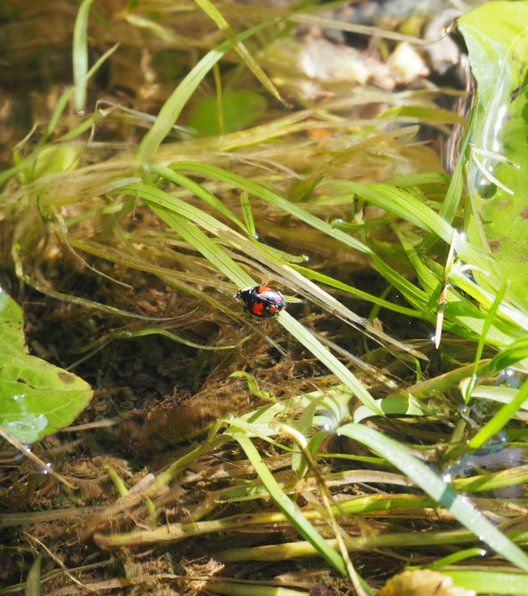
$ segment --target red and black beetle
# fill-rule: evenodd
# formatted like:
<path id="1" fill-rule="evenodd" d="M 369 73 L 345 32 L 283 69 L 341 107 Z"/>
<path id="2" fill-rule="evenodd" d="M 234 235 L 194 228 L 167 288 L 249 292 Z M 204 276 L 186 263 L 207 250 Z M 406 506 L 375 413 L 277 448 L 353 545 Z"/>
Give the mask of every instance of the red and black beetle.
<path id="1" fill-rule="evenodd" d="M 271 318 L 278 314 L 286 305 L 283 295 L 278 291 L 266 285 L 260 285 L 243 289 L 237 292 L 236 297 L 244 303 L 246 310 L 255 316 L 262 318 Z"/>

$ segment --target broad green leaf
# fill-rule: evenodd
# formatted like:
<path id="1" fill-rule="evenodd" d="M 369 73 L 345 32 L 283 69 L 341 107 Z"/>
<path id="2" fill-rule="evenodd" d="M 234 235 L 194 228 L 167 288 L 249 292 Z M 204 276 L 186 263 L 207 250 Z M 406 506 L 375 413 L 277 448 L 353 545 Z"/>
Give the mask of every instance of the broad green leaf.
<path id="1" fill-rule="evenodd" d="M 469 190 L 473 204 L 474 215 L 468 229 L 471 240 L 491 251 L 496 258 L 502 277 L 511 284 L 511 295 L 522 304 L 527 305 L 526 288 L 528 281 L 528 269 L 525 264 L 528 257 L 528 152 L 525 147 L 528 134 L 528 30 L 528 1 L 513 2 L 499 1 L 488 3 L 460 18 L 458 23 L 468 48 L 471 67 L 477 83 L 477 98 L 471 130 L 467 169 Z M 485 285 L 494 282 L 480 275 L 477 280 Z"/>
<path id="2" fill-rule="evenodd" d="M 33 174 L 35 178 L 43 177 L 52 174 L 65 172 L 75 167 L 82 152 L 83 148 L 80 144 L 75 144 L 70 144 L 46 145 L 40 153 L 39 152 L 35 164 L 35 168 Z"/>
<path id="3" fill-rule="evenodd" d="M 386 415 L 413 416 L 423 416 L 429 414 L 418 401 L 411 397 L 402 396 L 378 400 L 374 400 L 378 408 Z M 354 422 L 359 423 L 366 419 L 376 415 L 371 408 L 361 405 L 354 411 Z"/>
<path id="4" fill-rule="evenodd" d="M 0 425 L 21 442 L 32 443 L 70 424 L 91 399 L 93 392 L 87 383 L 75 375 L 29 354 L 25 343 L 22 310 L 0 287 Z"/>
<path id="5" fill-rule="evenodd" d="M 221 105 L 218 107 L 217 97 L 207 97 L 199 99 L 193 104 L 188 124 L 202 136 L 210 136 L 242 130 L 250 125 L 265 112 L 267 105 L 266 99 L 260 94 L 250 90 L 236 90 L 234 91 L 225 91 L 222 95 Z M 218 115 L 218 109 L 222 110 L 223 116 L 223 130 L 221 130 Z"/>

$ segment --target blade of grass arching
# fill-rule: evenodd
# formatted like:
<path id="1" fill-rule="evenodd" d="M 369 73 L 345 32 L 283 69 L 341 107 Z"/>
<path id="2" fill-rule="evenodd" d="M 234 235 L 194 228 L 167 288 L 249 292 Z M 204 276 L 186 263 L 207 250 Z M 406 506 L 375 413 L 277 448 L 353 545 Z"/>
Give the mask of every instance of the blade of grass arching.
<path id="1" fill-rule="evenodd" d="M 466 130 L 457 162 L 449 183 L 448 189 L 439 211 L 439 216 L 451 224 L 453 223 L 460 204 L 465 182 L 465 169 L 467 161 L 466 156 L 466 152 L 469 136 L 468 134 L 471 127 L 470 122 L 466 126 Z M 439 238 L 434 234 L 430 232 L 423 241 L 421 245 L 421 252 L 427 252 Z"/>
<path id="2" fill-rule="evenodd" d="M 411 454 L 400 444 L 377 431 L 360 424 L 348 423 L 337 430 L 339 435 L 344 435 L 365 445 L 384 458 L 406 475 L 418 486 L 440 505 L 449 510 L 459 522 L 506 559 L 520 568 L 528 571 L 528 557 L 524 552 L 489 521 L 476 508 L 466 497 L 457 494 L 425 464 Z"/>
<path id="3" fill-rule="evenodd" d="M 436 236 L 449 245 L 453 240 L 453 235 L 457 232 L 450 224 L 432 209 L 405 190 L 386 183 L 365 185 L 349 181 L 339 181 L 327 182 L 332 187 L 348 191 L 363 198 L 367 201 Z M 460 236 L 457 241 L 457 255 L 466 262 L 480 269 L 494 271 L 494 260 L 488 255 L 478 250 Z"/>
<path id="4" fill-rule="evenodd" d="M 426 184 L 435 185 L 441 185 L 443 186 L 449 182 L 450 176 L 447 174 L 439 172 L 427 172 L 421 173 L 398 176 L 389 180 L 389 183 L 402 188 L 413 187 L 419 187 Z"/>
<path id="5" fill-rule="evenodd" d="M 75 93 L 76 89 L 75 87 L 70 87 L 61 94 L 53 111 L 52 115 L 41 140 L 40 138 L 38 146 L 39 146 L 45 142 L 50 136 L 54 130 L 58 123 L 73 93 Z"/>
<path id="6" fill-rule="evenodd" d="M 316 281 L 337 289 L 339 289 L 377 305 L 377 306 L 415 318 L 421 317 L 420 311 L 396 304 L 349 285 L 324 274 L 296 264 L 290 264 L 290 266 L 307 277 Z"/>
<path id="7" fill-rule="evenodd" d="M 221 73 L 217 62 L 213 68 L 213 74 L 215 83 L 216 93 L 216 104 L 217 114 L 218 128 L 220 136 L 224 136 L 225 132 L 224 102 L 223 95 L 223 91 Z"/>
<path id="8" fill-rule="evenodd" d="M 185 240 L 198 251 L 220 271 L 240 288 L 255 285 L 254 280 L 234 261 L 225 253 L 223 249 L 194 224 L 177 214 L 164 208 L 162 208 L 150 203 L 150 208 Z"/>
<path id="9" fill-rule="evenodd" d="M 488 366 L 488 375 L 492 376 L 505 369 L 511 366 L 513 366 L 526 359 L 528 359 L 528 337 L 524 336 L 504 348 L 497 354 L 492 359 Z"/>
<path id="10" fill-rule="evenodd" d="M 162 165 L 152 165 L 149 169 L 151 172 L 188 190 L 209 205 L 214 208 L 240 228 L 246 233 L 250 233 L 248 229 L 240 219 L 229 209 L 225 206 L 223 202 L 201 185 L 182 174 L 176 172 L 170 168 Z"/>
<path id="11" fill-rule="evenodd" d="M 235 432 L 233 436 L 241 446 L 263 484 L 272 498 L 295 528 L 320 554 L 329 564 L 345 577 L 347 576 L 347 567 L 341 555 L 330 546 L 327 542 L 304 516 L 302 512 L 298 507 L 283 491 L 264 462 L 250 439 L 240 432 Z"/>
<path id="12" fill-rule="evenodd" d="M 297 292 L 317 304 L 323 309 L 340 318 L 348 324 L 360 329 L 370 338 L 384 345 L 390 345 L 403 352 L 407 352 L 418 358 L 425 359 L 425 356 L 411 347 L 378 329 L 367 319 L 359 316 L 345 306 L 330 294 L 315 284 L 308 278 L 304 276 L 295 268 L 283 263 L 278 264 L 275 260 L 265 260 L 267 266 L 276 272 L 277 276 L 287 279 L 291 286 L 295 288 Z"/>
<path id="13" fill-rule="evenodd" d="M 385 414 L 407 416 L 419 416 L 432 415 L 431 411 L 427 410 L 415 399 L 411 396 L 407 397 L 403 396 L 377 400 L 375 402 L 378 408 Z M 354 412 L 353 420 L 356 424 L 366 419 L 376 415 L 370 409 L 360 405 Z"/>
<path id="14" fill-rule="evenodd" d="M 143 328 L 145 329 L 133 330 L 129 329 L 123 330 L 116 330 L 102 336 L 99 341 L 102 342 L 106 342 L 112 339 L 131 339 L 153 335 L 158 335 L 166 337 L 171 340 L 178 343 L 201 350 L 210 350 L 215 351 L 232 349 L 236 347 L 235 345 L 229 345 L 219 346 L 199 344 L 191 341 L 166 329 L 160 328 Z"/>
<path id="15" fill-rule="evenodd" d="M 473 281 L 458 268 L 455 267 L 450 273 L 449 279 L 454 284 L 487 309 L 491 308 L 495 298 L 494 294 L 482 288 L 480 285 Z M 528 316 L 525 310 L 515 306 L 506 302 L 503 302 L 498 306 L 497 313 L 503 320 L 516 327 L 528 332 Z M 499 291 L 503 284 L 502 284 L 494 290 Z"/>
<path id="16" fill-rule="evenodd" d="M 242 42 L 235 33 L 221 13 L 210 0 L 195 0 L 196 4 L 210 17 L 217 26 L 228 38 L 231 42 L 235 50 L 246 65 L 269 93 L 276 99 L 285 105 L 287 104 L 282 98 L 276 88 L 250 53 Z"/>
<path id="17" fill-rule="evenodd" d="M 471 398 L 490 400 L 503 404 L 510 403 L 518 394 L 518 388 L 509 387 L 502 385 L 488 385 L 480 384 L 472 392 Z M 528 402 L 521 404 L 520 408 L 528 412 Z"/>
<path id="18" fill-rule="evenodd" d="M 429 106 L 413 104 L 407 105 L 398 105 L 390 107 L 381 113 L 378 117 L 389 121 L 397 119 L 403 122 L 407 122 L 420 121 L 421 124 L 461 124 L 461 118 L 454 111 L 433 106 Z"/>
<path id="19" fill-rule="evenodd" d="M 452 284 L 445 282 L 457 276 L 456 271 L 461 269 L 459 262 L 450 267 L 445 280 L 443 289 L 439 271 L 433 273 L 432 268 L 439 267 L 436 263 L 424 257 L 420 257 L 415 247 L 409 242 L 404 234 L 395 229 L 398 236 L 408 258 L 415 270 L 420 283 L 430 298 L 428 302 L 426 310 L 431 313 L 438 312 L 444 303 L 444 313 L 443 326 L 453 331 L 453 324 L 459 325 L 457 334 L 461 334 L 464 328 L 477 335 L 482 336 L 483 330 L 486 320 L 482 310 L 466 297 L 455 289 Z M 493 317 L 486 332 L 486 341 L 501 345 L 509 344 L 512 338 L 505 333 L 503 324 L 500 328 L 493 324 Z M 497 313 L 504 306 L 501 300 L 497 305 Z M 436 344 L 438 327 L 434 335 Z M 443 303 L 440 299 L 442 290 Z"/>
<path id="20" fill-rule="evenodd" d="M 284 211 L 333 238 L 364 254 L 372 254 L 371 249 L 363 243 L 350 236 L 277 194 L 254 181 L 250 180 L 221 168 L 209 164 L 187 161 L 183 161 L 170 164 L 174 170 L 186 170 L 206 176 L 218 179 L 229 184 L 234 187 L 245 191 Z"/>
<path id="21" fill-rule="evenodd" d="M 171 130 L 185 105 L 207 73 L 233 46 L 232 40 L 228 40 L 216 48 L 208 52 L 193 68 L 180 83 L 162 107 L 153 125 L 142 140 L 137 151 L 136 160 L 139 165 L 150 162 L 164 139 Z M 248 38 L 270 24 L 262 23 L 236 36 L 241 41 Z"/>
<path id="22" fill-rule="evenodd" d="M 389 266 L 380 258 L 376 254 L 372 258 L 378 272 L 395 288 L 400 291 L 407 301 L 422 313 L 427 312 L 428 296 L 424 291 Z"/>
<path id="23" fill-rule="evenodd" d="M 458 478 L 453 481 L 453 485 L 457 490 L 469 493 L 476 493 L 501 489 L 519 485 L 525 485 L 528 481 L 528 466 L 518 466 L 498 472 L 486 473 L 471 477 Z"/>
<path id="24" fill-rule="evenodd" d="M 464 171 L 466 160 L 459 158 L 451 178 L 447 192 L 440 208 L 439 215 L 441 217 L 450 223 L 452 223 L 458 210 L 464 186 Z M 461 150 L 460 156 L 464 155 L 464 150 Z"/>
<path id="25" fill-rule="evenodd" d="M 352 552 L 371 551 L 378 549 L 382 549 L 403 547 L 408 548 L 413 546 L 424 547 L 450 545 L 471 542 L 473 537 L 468 531 L 425 532 L 415 532 L 379 533 L 366 533 L 360 536 L 346 536 L 347 548 Z M 315 553 L 312 545 L 306 542 L 296 542 L 250 547 L 233 548 L 218 553 L 218 558 L 224 562 L 229 562 L 253 560 L 274 561 L 289 560 L 304 557 L 312 557 Z M 335 540 L 329 540 L 330 545 L 335 545 Z M 399 591 L 398 596 L 407 596 Z M 422 596 L 414 593 L 417 596 Z"/>
<path id="26" fill-rule="evenodd" d="M 75 86 L 66 90 L 59 99 L 43 136 L 39 141 L 39 146 L 43 141 L 47 140 L 54 130 L 72 95 L 76 90 Z M 78 126 L 70 130 L 58 139 L 62 141 L 66 141 L 75 138 L 94 125 L 95 121 L 95 115 L 93 114 Z M 100 57 L 90 69 L 86 75 L 86 82 L 92 77 L 102 65 L 115 51 L 119 46 L 119 44 L 115 44 Z"/>
<path id="27" fill-rule="evenodd" d="M 335 180 L 327 183 L 330 187 L 346 190 L 365 199 L 370 203 L 383 208 L 400 218 L 432 233 L 446 242 L 450 244 L 453 234 L 453 228 L 435 212 L 429 207 L 416 198 L 409 192 L 404 189 L 386 183 L 374 184 L 362 184 L 350 181 Z"/>
<path id="28" fill-rule="evenodd" d="M 512 401 L 502 407 L 478 432 L 469 442 L 470 449 L 478 449 L 495 435 L 501 431 L 510 420 L 518 411 L 522 405 L 528 398 L 528 381 L 525 381 Z"/>
<path id="29" fill-rule="evenodd" d="M 418 566 L 407 566 L 407 569 L 420 569 L 424 568 L 431 569 L 437 569 L 458 563 L 466 559 L 480 557 L 484 556 L 486 553 L 485 549 L 478 547 L 471 547 L 446 556 L 433 562 L 428 562 L 426 566 L 416 565 Z"/>
<path id="30" fill-rule="evenodd" d="M 286 312 L 282 311 L 277 318 L 286 329 L 337 376 L 356 396 L 370 411 L 383 416 L 383 412 L 378 406 L 376 402 L 361 382 L 357 379 L 353 373 L 349 370 L 324 347 L 322 343 L 313 336 L 312 333 L 294 318 Z"/>
<path id="31" fill-rule="evenodd" d="M 43 593 L 41 570 L 42 555 L 40 554 L 36 556 L 36 557 L 29 570 L 26 581 L 25 588 L 25 596 L 41 596 Z"/>
<path id="32" fill-rule="evenodd" d="M 104 63 L 119 47 L 119 43 L 116 43 L 99 57 L 89 70 L 85 77 L 89 80 L 99 69 Z"/>
<path id="33" fill-rule="evenodd" d="M 404 41 L 416 46 L 424 45 L 426 42 L 421 38 L 378 27 L 365 25 L 353 22 L 346 22 L 325 17 L 319 14 L 315 15 L 309 14 L 312 10 L 321 10 L 318 4 L 307 4 L 299 4 L 299 10 L 306 11 L 302 13 L 295 12 L 287 18 L 292 21 L 326 29 L 336 29 L 340 31 L 345 31 L 374 38 L 389 39 L 397 41 Z"/>
<path id="34" fill-rule="evenodd" d="M 73 74 L 75 89 L 75 109 L 77 113 L 81 113 L 85 111 L 86 95 L 87 91 L 88 55 L 87 34 L 90 8 L 93 0 L 83 0 L 78 12 L 74 27 L 72 52 Z"/>

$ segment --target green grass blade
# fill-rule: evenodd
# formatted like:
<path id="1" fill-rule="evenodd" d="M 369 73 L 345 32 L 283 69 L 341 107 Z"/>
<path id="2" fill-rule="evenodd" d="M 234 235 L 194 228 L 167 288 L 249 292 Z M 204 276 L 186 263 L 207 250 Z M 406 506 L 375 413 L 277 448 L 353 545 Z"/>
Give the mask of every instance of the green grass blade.
<path id="1" fill-rule="evenodd" d="M 386 415 L 415 416 L 422 416 L 431 414 L 418 401 L 411 397 L 405 397 L 394 397 L 375 401 L 377 407 Z M 371 409 L 364 406 L 359 406 L 354 412 L 353 421 L 358 423 L 375 415 Z"/>
<path id="2" fill-rule="evenodd" d="M 75 94 L 75 101 L 77 101 L 77 85 L 76 85 L 65 90 L 59 99 L 47 127 L 42 139 L 39 140 L 39 146 L 50 137 L 53 131 L 57 125 L 72 95 Z M 115 51 L 119 46 L 119 44 L 115 44 L 101 56 L 85 75 L 84 88 L 84 94 L 86 94 L 86 83 L 97 71 L 102 65 Z M 76 136 L 71 129 L 67 134 L 62 136 L 60 140 L 67 140 Z M 93 115 L 88 120 L 91 124 L 93 121 Z M 82 128 L 78 133 L 82 132 Z"/>
<path id="3" fill-rule="evenodd" d="M 431 569 L 441 569 L 441 568 L 456 564 L 469 558 L 481 557 L 485 555 L 486 551 L 480 547 L 472 547 L 466 549 L 460 550 L 435 561 L 431 563 L 428 562 L 426 568 Z M 421 565 L 416 567 L 411 567 L 418 569 L 423 568 Z"/>
<path id="4" fill-rule="evenodd" d="M 139 145 L 136 157 L 136 161 L 141 165 L 150 161 L 167 135 L 173 127 L 185 105 L 205 76 L 213 67 L 233 46 L 233 41 L 228 40 L 216 48 L 208 52 L 185 77 L 173 92 L 161 109 L 153 125 Z M 241 40 L 246 39 L 265 27 L 269 23 L 263 23 L 240 34 L 236 39 Z"/>
<path id="5" fill-rule="evenodd" d="M 256 580 L 247 581 L 241 580 L 218 580 L 215 578 L 206 583 L 207 592 L 214 594 L 223 594 L 227 596 L 308 596 L 309 593 L 305 590 L 297 590 L 289 588 L 277 586 L 270 586 L 262 585 Z"/>
<path id="6" fill-rule="evenodd" d="M 377 256 L 373 256 L 373 261 L 377 269 L 391 285 L 401 292 L 408 302 L 421 312 L 425 312 L 428 304 L 428 295 L 421 289 L 385 263 L 382 259 Z"/>
<path id="7" fill-rule="evenodd" d="M 349 370 L 323 346 L 319 340 L 312 335 L 310 331 L 284 310 L 277 317 L 281 324 L 313 354 L 333 372 L 356 396 L 369 410 L 379 415 L 383 415 L 382 411 L 378 406 L 376 402 L 367 390 L 351 371 Z"/>
<path id="8" fill-rule="evenodd" d="M 234 438 L 238 441 L 262 482 L 275 502 L 296 529 L 321 555 L 329 564 L 343 575 L 347 577 L 347 569 L 344 561 L 339 553 L 330 546 L 327 542 L 309 522 L 298 507 L 283 491 L 260 456 L 250 439 L 241 433 L 233 433 Z"/>
<path id="9" fill-rule="evenodd" d="M 504 280 L 497 287 L 495 293 L 490 292 L 464 274 L 460 267 L 454 267 L 449 275 L 449 281 L 458 287 L 479 303 L 487 310 L 491 308 L 497 292 L 504 286 Z M 524 308 L 518 308 L 514 305 L 505 301 L 500 303 L 497 309 L 497 314 L 502 320 L 507 322 L 513 326 L 522 330 L 528 332 L 528 314 Z"/>
<path id="10" fill-rule="evenodd" d="M 494 321 L 497 310 L 503 299 L 506 291 L 506 286 L 503 286 L 501 290 L 497 295 L 490 309 L 487 314 L 483 324 L 482 331 L 480 335 L 474 360 L 475 359 L 473 373 L 464 393 L 464 400 L 466 404 L 470 402 L 471 393 L 477 381 L 477 371 L 486 346 L 488 333 Z"/>
<path id="11" fill-rule="evenodd" d="M 60 97 L 53 111 L 52 115 L 48 124 L 42 140 L 39 140 L 39 146 L 45 142 L 50 136 L 57 125 L 72 95 L 72 94 L 76 93 L 76 87 L 70 87 L 63 92 Z"/>
<path id="12" fill-rule="evenodd" d="M 199 344 L 194 342 L 163 328 L 143 328 L 145 329 L 133 330 L 128 329 L 124 330 L 117 330 L 108 334 L 108 339 L 131 339 L 153 335 L 158 335 L 163 336 L 173 341 L 196 349 L 203 350 L 219 351 L 232 349 L 236 347 L 235 345 L 219 346 Z M 103 335 L 102 340 L 103 341 L 107 338 Z"/>
<path id="13" fill-rule="evenodd" d="M 364 254 L 372 254 L 371 249 L 363 243 L 357 240 L 326 222 L 256 182 L 245 178 L 234 173 L 212 165 L 195 162 L 182 161 L 170 165 L 174 170 L 186 170 L 206 176 L 215 178 L 260 198 L 269 204 L 278 208 L 350 247 Z"/>
<path id="14" fill-rule="evenodd" d="M 409 192 L 405 190 L 386 183 L 365 185 L 350 181 L 334 181 L 327 183 L 332 187 L 347 190 L 355 196 L 360 196 L 370 203 L 379 207 L 439 238 L 449 245 L 453 242 L 454 236 L 457 232 L 448 222 L 431 208 L 418 199 Z M 457 238 L 456 254 L 466 262 L 485 270 L 495 271 L 493 259 L 467 242 L 460 234 Z"/>
<path id="15" fill-rule="evenodd" d="M 452 223 L 458 210 L 462 196 L 464 185 L 464 170 L 466 162 L 465 156 L 465 151 L 464 148 L 461 152 L 450 181 L 446 195 L 439 212 L 440 216 L 450 223 Z"/>
<path id="16" fill-rule="evenodd" d="M 401 188 L 386 183 L 378 184 L 362 184 L 350 181 L 333 181 L 328 184 L 333 187 L 348 191 L 365 199 L 370 203 L 388 210 L 405 221 L 411 223 L 419 228 L 424 229 L 442 239 L 447 243 L 451 243 L 454 230 L 449 223 L 444 220 L 434 211 L 409 192 Z"/>
<path id="17" fill-rule="evenodd" d="M 165 166 L 159 165 L 152 165 L 149 169 L 151 172 L 164 178 L 188 190 L 201 199 L 206 203 L 217 210 L 236 225 L 247 233 L 247 229 L 243 222 L 229 209 L 225 206 L 223 202 L 201 185 L 187 177 Z"/>
<path id="18" fill-rule="evenodd" d="M 43 592 L 42 587 L 41 566 L 42 560 L 42 555 L 38 554 L 34 560 L 31 566 L 27 576 L 25 590 L 25 596 L 42 596 Z"/>
<path id="19" fill-rule="evenodd" d="M 290 266 L 307 277 L 318 282 L 349 293 L 360 298 L 368 301 L 380 307 L 412 317 L 421 317 L 420 311 L 396 304 L 364 291 L 349 285 L 322 273 L 296 264 L 291 264 Z"/>
<path id="20" fill-rule="evenodd" d="M 241 41 L 237 37 L 235 33 L 221 13 L 210 0 L 195 0 L 196 4 L 213 20 L 220 30 L 227 35 L 237 53 L 254 75 L 274 98 L 285 104 L 277 89 Z"/>
<path id="21" fill-rule="evenodd" d="M 462 570 L 440 570 L 441 574 L 451 577 L 456 586 L 470 590 L 475 590 L 477 594 L 483 594 L 503 596 L 528 596 L 528 574 L 514 573 L 516 572 L 489 571 L 481 568 L 476 569 Z"/>
<path id="22" fill-rule="evenodd" d="M 258 235 L 256 229 L 255 223 L 252 212 L 251 205 L 247 191 L 243 191 L 240 198 L 241 206 L 242 211 L 248 235 L 252 238 L 257 239 Z"/>
<path id="23" fill-rule="evenodd" d="M 83 0 L 78 12 L 74 27 L 73 38 L 72 60 L 73 64 L 73 74 L 75 89 L 75 110 L 79 113 L 84 112 L 86 103 L 88 63 L 88 53 L 87 34 L 90 8 L 93 0 Z"/>
<path id="24" fill-rule="evenodd" d="M 473 536 L 468 532 L 449 531 L 445 532 L 422 532 L 368 533 L 358 536 L 347 536 L 346 540 L 348 549 L 352 552 L 371 551 L 378 549 L 392 548 L 405 545 L 405 547 L 416 546 L 424 547 L 446 545 L 451 546 L 471 541 Z M 226 562 L 252 560 L 282 561 L 286 559 L 293 559 L 303 557 L 310 557 L 315 554 L 312 546 L 306 542 L 296 542 L 250 547 L 233 548 L 219 553 L 219 559 Z M 330 545 L 336 545 L 336 540 L 329 540 Z M 398 596 L 406 596 L 399 593 Z"/>
<path id="25" fill-rule="evenodd" d="M 473 449 L 478 449 L 495 435 L 501 431 L 504 427 L 517 412 L 525 401 L 528 399 L 528 381 L 525 381 L 514 398 L 509 403 L 505 404 L 493 418 L 487 422 L 469 442 L 469 447 Z"/>
<path id="26" fill-rule="evenodd" d="M 254 280 L 234 261 L 225 252 L 221 247 L 204 233 L 199 227 L 173 212 L 151 204 L 150 206 L 153 211 L 185 240 L 198 251 L 220 271 L 240 288 L 255 285 Z"/>
<path id="27" fill-rule="evenodd" d="M 528 557 L 524 552 L 482 515 L 466 497 L 457 494 L 425 464 L 411 454 L 397 442 L 384 436 L 379 432 L 360 424 L 349 423 L 338 429 L 338 434 L 346 436 L 367 446 L 400 470 L 433 499 L 452 513 L 458 521 L 472 532 L 481 540 L 506 559 L 520 568 L 528 571 Z"/>
<path id="28" fill-rule="evenodd" d="M 517 340 L 504 348 L 497 354 L 493 358 L 489 364 L 489 370 L 488 374 L 491 376 L 509 367 L 517 364 L 521 361 L 528 358 L 528 335 Z"/>

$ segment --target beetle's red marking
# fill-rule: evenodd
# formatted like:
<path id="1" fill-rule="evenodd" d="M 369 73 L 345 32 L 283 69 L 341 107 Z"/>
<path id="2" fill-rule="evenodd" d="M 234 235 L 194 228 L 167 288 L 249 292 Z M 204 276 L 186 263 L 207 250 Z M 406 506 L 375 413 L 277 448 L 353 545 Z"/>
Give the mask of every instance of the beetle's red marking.
<path id="1" fill-rule="evenodd" d="M 262 316 L 264 308 L 264 303 L 262 302 L 256 302 L 252 304 L 251 309 L 252 313 L 257 316 Z"/>
<path id="2" fill-rule="evenodd" d="M 273 292 L 272 288 L 270 286 L 264 285 L 260 285 L 262 286 L 259 286 L 256 292 L 258 294 L 271 291 L 272 292 Z"/>

